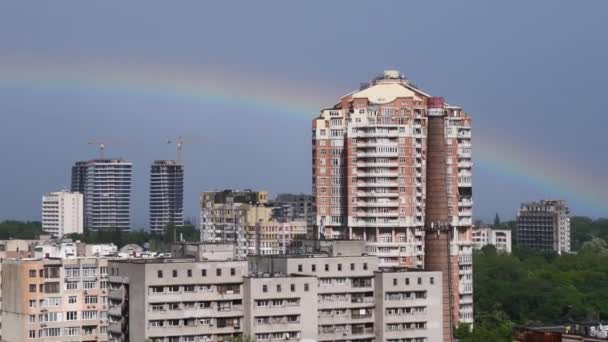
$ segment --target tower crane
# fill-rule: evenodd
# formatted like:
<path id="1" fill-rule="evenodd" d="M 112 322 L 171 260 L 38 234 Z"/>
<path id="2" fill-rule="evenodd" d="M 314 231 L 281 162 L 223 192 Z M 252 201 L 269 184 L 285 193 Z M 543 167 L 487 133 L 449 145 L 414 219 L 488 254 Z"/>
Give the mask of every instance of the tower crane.
<path id="1" fill-rule="evenodd" d="M 100 158 L 103 159 L 104 159 L 105 155 L 105 147 L 108 142 L 106 141 L 89 141 L 88 144 L 90 145 L 94 145 L 98 146 Z"/>

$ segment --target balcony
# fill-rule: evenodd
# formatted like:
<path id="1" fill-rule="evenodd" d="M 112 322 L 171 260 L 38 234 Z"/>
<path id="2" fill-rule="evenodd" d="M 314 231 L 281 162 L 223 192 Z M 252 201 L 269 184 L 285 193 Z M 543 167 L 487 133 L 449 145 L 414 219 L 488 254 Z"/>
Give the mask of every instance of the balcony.
<path id="1" fill-rule="evenodd" d="M 358 187 L 398 187 L 398 182 L 396 181 L 392 182 L 388 182 L 384 181 L 385 182 L 359 182 L 355 185 Z"/>
<path id="2" fill-rule="evenodd" d="M 395 191 L 389 192 L 366 191 L 358 191 L 357 193 L 357 197 L 398 197 L 399 193 Z"/>
<path id="3" fill-rule="evenodd" d="M 394 172 L 357 172 L 356 176 L 359 178 L 376 177 L 398 177 L 398 172 L 396 171 Z"/>
<path id="4" fill-rule="evenodd" d="M 368 208 L 387 207 L 398 207 L 399 205 L 400 204 L 396 201 L 378 202 L 367 202 L 360 201 L 356 202 L 356 207 L 363 208 Z"/>
<path id="5" fill-rule="evenodd" d="M 370 161 L 364 162 L 357 162 L 356 166 L 360 168 L 369 167 L 391 167 L 395 168 L 399 166 L 398 160 L 391 160 L 389 161 L 382 161 L 374 162 Z"/>
<path id="6" fill-rule="evenodd" d="M 470 168 L 474 165 L 473 164 L 470 160 L 459 160 L 458 163 L 458 167 L 461 168 Z"/>

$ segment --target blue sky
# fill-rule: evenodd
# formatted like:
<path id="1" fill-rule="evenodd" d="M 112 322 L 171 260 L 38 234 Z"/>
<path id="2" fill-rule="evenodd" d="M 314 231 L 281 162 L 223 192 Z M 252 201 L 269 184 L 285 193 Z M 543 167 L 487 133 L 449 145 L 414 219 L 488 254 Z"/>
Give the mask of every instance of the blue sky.
<path id="1" fill-rule="evenodd" d="M 608 75 L 607 2 L 504 1 L 416 2 L 394 1 L 362 2 L 235 2 L 167 1 L 50 2 L 4 1 L 0 4 L 0 61 L 25 59 L 33 65 L 87 65 L 92 62 L 110 65 L 146 65 L 193 70 L 213 70 L 250 86 L 252 92 L 267 92 L 267 98 L 276 98 L 277 84 L 285 85 L 298 95 L 299 106 L 279 108 L 189 99 L 155 94 L 126 92 L 122 89 L 31 85 L 0 77 L 0 191 L 0 218 L 38 219 L 41 194 L 69 185 L 70 167 L 73 161 L 95 157 L 97 151 L 85 142 L 101 138 L 121 142 L 107 147 L 107 155 L 124 157 L 134 162 L 133 222 L 138 228 L 146 225 L 148 169 L 152 159 L 174 158 L 174 147 L 163 144 L 166 138 L 182 135 L 195 143 L 186 146 L 186 216 L 198 216 L 198 193 L 204 190 L 228 187 L 266 188 L 272 192 L 310 192 L 310 124 L 315 112 L 383 70 L 397 67 L 423 89 L 462 106 L 474 118 L 474 132 L 514 146 L 517 153 L 551 157 L 556 167 L 574 170 L 569 186 L 537 186 L 527 172 L 542 178 L 544 170 L 527 170 L 518 175 L 476 159 L 474 179 L 475 215 L 488 220 L 497 212 L 505 219 L 514 216 L 520 201 L 557 196 L 568 200 L 575 215 L 608 216 L 608 194 L 590 197 L 582 184 L 591 182 L 600 188 L 606 185 L 606 109 L 603 102 Z M 246 86 L 222 91 L 237 91 L 247 93 Z M 268 88 L 265 80 L 276 85 Z"/>

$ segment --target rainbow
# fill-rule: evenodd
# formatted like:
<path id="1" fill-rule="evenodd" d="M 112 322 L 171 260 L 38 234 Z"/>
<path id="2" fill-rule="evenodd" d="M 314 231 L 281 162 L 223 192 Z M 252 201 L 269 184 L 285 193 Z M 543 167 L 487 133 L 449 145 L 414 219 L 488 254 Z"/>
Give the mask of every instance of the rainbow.
<path id="1" fill-rule="evenodd" d="M 80 62 L 76 63 L 34 60 L 21 57 L 17 58 L 0 58 L 0 86 L 53 90 L 58 89 L 106 92 L 137 96 L 217 103 L 247 109 L 255 109 L 259 112 L 276 113 L 312 118 L 322 106 L 330 104 L 344 92 L 314 84 L 297 83 L 289 80 L 273 79 L 266 76 L 197 67 L 171 67 L 138 63 Z M 499 174 L 519 180 L 551 196 L 563 196 L 570 201 L 574 201 L 599 213 L 608 213 L 608 184 L 605 177 L 590 174 L 573 167 L 574 163 L 553 160 L 536 151 L 531 151 L 529 146 L 519 146 L 498 135 L 483 134 L 484 130 L 474 133 L 474 159 L 479 167 L 490 168 Z"/>

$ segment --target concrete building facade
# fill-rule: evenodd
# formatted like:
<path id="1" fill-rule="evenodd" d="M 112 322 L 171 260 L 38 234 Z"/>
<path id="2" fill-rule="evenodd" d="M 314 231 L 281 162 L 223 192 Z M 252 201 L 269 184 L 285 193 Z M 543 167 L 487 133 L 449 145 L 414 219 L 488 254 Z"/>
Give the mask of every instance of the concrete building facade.
<path id="1" fill-rule="evenodd" d="M 516 241 L 518 246 L 544 251 L 553 251 L 561 254 L 571 252 L 570 223 L 569 210 L 565 201 L 561 200 L 542 200 L 538 202 L 523 203 L 521 206 L 517 216 L 517 230 Z"/>
<path id="2" fill-rule="evenodd" d="M 184 205 L 183 201 L 184 181 L 184 168 L 182 164 L 174 160 L 155 160 L 151 166 L 150 171 L 149 226 L 151 232 L 163 234 L 165 226 L 172 224 L 176 226 L 184 226 Z"/>
<path id="3" fill-rule="evenodd" d="M 65 191 L 65 190 L 46 194 L 42 198 L 41 218 L 42 224 L 42 229 L 54 237 L 60 237 L 66 234 L 75 233 L 83 233 L 84 227 L 84 201 L 82 193 L 72 192 Z"/>
<path id="4" fill-rule="evenodd" d="M 85 228 L 92 230 L 111 228 L 130 230 L 130 208 L 132 173 L 132 163 L 122 159 L 93 159 L 95 160 L 77 162 L 72 169 L 72 191 L 84 193 Z"/>
<path id="5" fill-rule="evenodd" d="M 492 245 L 500 252 L 507 253 L 511 253 L 512 249 L 511 231 L 507 230 L 493 229 L 489 227 L 479 227 L 481 228 L 474 227 L 472 231 L 472 237 L 473 247 L 478 250 L 488 245 Z"/>
<path id="6" fill-rule="evenodd" d="M 293 194 L 285 193 L 283 194 L 278 194 L 272 202 L 273 210 L 272 216 L 274 220 L 282 222 L 291 221 L 304 221 L 311 227 L 316 223 L 316 211 L 315 196 L 307 194 Z"/>
<path id="7" fill-rule="evenodd" d="M 107 260 L 102 258 L 70 258 L 66 259 L 2 259 L 2 322 L 4 326 L 2 340 L 10 342 L 29 341 L 107 341 Z"/>
<path id="8" fill-rule="evenodd" d="M 445 184 L 439 191 L 446 192 L 447 197 L 445 222 L 452 229 L 449 235 L 449 247 L 450 276 L 442 279 L 450 282 L 453 301 L 453 322 L 472 323 L 472 245 L 471 240 L 472 204 L 471 118 L 459 107 L 441 102 L 439 109 L 431 106 L 431 96 L 417 88 L 397 71 L 387 71 L 370 83 L 362 85 L 360 89 L 344 96 L 333 107 L 323 110 L 313 122 L 313 190 L 316 200 L 318 233 L 328 239 L 353 239 L 366 241 L 368 254 L 377 255 L 381 267 L 402 266 L 423 268 L 425 264 L 425 220 L 428 194 L 427 171 L 430 161 L 427 148 L 428 142 L 429 112 L 439 110 L 443 128 L 441 158 Z"/>

